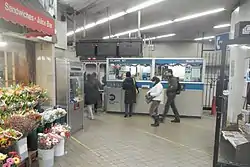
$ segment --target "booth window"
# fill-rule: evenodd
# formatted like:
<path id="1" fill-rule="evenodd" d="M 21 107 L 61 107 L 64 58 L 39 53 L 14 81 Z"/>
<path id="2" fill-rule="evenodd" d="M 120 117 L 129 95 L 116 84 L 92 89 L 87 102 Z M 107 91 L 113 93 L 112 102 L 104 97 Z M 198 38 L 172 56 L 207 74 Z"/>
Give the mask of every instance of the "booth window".
<path id="1" fill-rule="evenodd" d="M 203 64 L 203 60 L 187 60 L 181 59 L 171 60 L 164 59 L 160 60 L 156 60 L 155 67 L 155 75 L 160 78 L 163 80 L 161 81 L 167 81 L 167 71 L 168 69 L 172 69 L 173 73 L 174 76 L 180 78 L 178 79 L 182 82 L 202 82 Z"/>
<path id="2" fill-rule="evenodd" d="M 130 72 L 133 77 L 137 80 L 149 81 L 151 78 L 151 70 L 152 64 L 153 63 L 149 62 L 144 63 L 142 60 L 142 63 L 139 63 L 139 61 L 134 62 L 136 61 L 130 60 L 129 59 L 125 62 L 119 61 L 120 62 L 113 63 L 109 63 L 108 74 L 108 80 L 124 80 L 126 77 L 126 73 L 129 72 Z"/>

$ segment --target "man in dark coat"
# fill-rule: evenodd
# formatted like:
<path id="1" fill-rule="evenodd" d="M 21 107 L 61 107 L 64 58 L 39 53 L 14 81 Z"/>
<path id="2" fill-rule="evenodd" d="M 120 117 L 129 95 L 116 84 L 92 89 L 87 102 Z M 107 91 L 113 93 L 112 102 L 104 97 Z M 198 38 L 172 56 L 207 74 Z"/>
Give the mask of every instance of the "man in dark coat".
<path id="1" fill-rule="evenodd" d="M 97 112 L 98 104 L 101 103 L 102 97 L 99 91 L 100 90 L 102 89 L 102 85 L 101 82 L 97 79 L 97 75 L 94 71 L 92 74 L 93 83 L 96 90 L 98 90 L 98 97 L 99 97 L 94 105 L 94 109 L 96 114 Z"/>
<path id="2" fill-rule="evenodd" d="M 136 103 L 136 91 L 138 90 L 136 84 L 135 80 L 131 77 L 131 73 L 129 72 L 126 73 L 126 78 L 123 82 L 122 88 L 125 90 L 125 95 L 124 99 L 125 107 L 125 114 L 124 118 L 125 117 L 129 116 L 130 117 L 132 116 L 133 108 L 133 104 Z"/>
<path id="3" fill-rule="evenodd" d="M 167 96 L 167 101 L 165 105 L 163 116 L 161 120 L 161 122 L 164 122 L 166 116 L 169 111 L 170 105 L 175 116 L 175 119 L 170 122 L 176 123 L 180 123 L 180 118 L 179 113 L 175 104 L 175 100 L 177 92 L 178 86 L 178 80 L 177 78 L 173 76 L 173 71 L 170 69 L 168 69 L 167 74 L 168 81 Z"/>
<path id="4" fill-rule="evenodd" d="M 95 85 L 94 85 L 92 76 L 91 74 L 87 74 L 86 80 L 87 79 L 84 84 L 84 88 L 85 100 L 85 104 L 87 105 L 88 109 L 91 119 L 94 119 L 93 115 L 92 106 L 97 102 L 99 97 L 99 93 L 98 89 L 96 89 Z"/>

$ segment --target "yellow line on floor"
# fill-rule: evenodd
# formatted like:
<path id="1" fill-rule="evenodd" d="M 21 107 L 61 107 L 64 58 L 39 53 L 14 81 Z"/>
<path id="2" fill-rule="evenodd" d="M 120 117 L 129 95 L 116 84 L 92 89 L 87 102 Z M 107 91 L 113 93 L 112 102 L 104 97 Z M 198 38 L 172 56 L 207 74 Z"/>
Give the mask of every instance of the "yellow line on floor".
<path id="1" fill-rule="evenodd" d="M 192 151 L 200 152 L 201 153 L 205 154 L 209 156 L 213 156 L 212 155 L 208 153 L 198 149 L 190 147 L 186 145 L 179 143 L 173 141 L 163 137 L 157 135 L 146 131 L 140 129 L 136 129 L 136 130 L 141 132 L 142 133 L 146 134 L 150 136 L 152 136 L 159 139 L 163 140 L 178 146 L 184 147 Z"/>
<path id="2" fill-rule="evenodd" d="M 109 163 L 112 167 L 116 167 L 116 165 L 115 165 L 111 162 L 107 161 L 102 155 L 92 149 L 86 145 L 84 144 L 80 141 L 74 137 L 73 136 L 70 138 L 80 145 L 92 153 L 96 156 L 103 160 L 104 161 Z"/>

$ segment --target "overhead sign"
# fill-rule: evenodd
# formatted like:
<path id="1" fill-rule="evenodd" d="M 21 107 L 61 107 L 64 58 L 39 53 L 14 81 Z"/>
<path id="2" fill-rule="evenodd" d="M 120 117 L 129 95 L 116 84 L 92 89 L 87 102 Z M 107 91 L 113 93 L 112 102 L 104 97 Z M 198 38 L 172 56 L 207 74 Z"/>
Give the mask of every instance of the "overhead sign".
<path id="1" fill-rule="evenodd" d="M 241 37 L 249 37 L 250 35 L 250 21 L 244 21 L 237 23 L 235 26 L 235 36 L 236 38 Z"/>
<path id="2" fill-rule="evenodd" d="M 217 51 L 218 50 L 221 50 L 222 44 L 224 42 L 228 40 L 229 40 L 229 33 L 224 33 L 226 34 L 221 34 L 216 36 L 216 41 L 215 39 L 216 43 L 215 44 L 217 45 L 215 46 Z"/>
<path id="3" fill-rule="evenodd" d="M 43 32 L 43 33 L 51 36 L 55 34 L 55 24 L 54 19 L 44 15 L 44 14 L 39 13 L 36 11 L 26 7 L 14 0 L 3 0 L 1 1 L 0 12 L 0 18 L 2 18 L 6 20 L 26 27 L 36 31 Z"/>

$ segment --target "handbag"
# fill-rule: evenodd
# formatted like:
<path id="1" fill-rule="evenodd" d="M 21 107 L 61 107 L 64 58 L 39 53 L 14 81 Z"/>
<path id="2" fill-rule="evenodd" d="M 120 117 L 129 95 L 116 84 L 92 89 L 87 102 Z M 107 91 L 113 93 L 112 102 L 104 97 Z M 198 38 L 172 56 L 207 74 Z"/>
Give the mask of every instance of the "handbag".
<path id="1" fill-rule="evenodd" d="M 147 104 L 151 103 L 154 98 L 153 96 L 147 94 L 146 96 L 145 94 L 145 99 Z"/>

